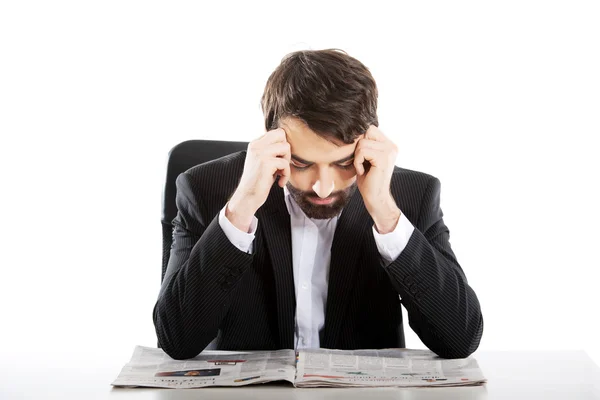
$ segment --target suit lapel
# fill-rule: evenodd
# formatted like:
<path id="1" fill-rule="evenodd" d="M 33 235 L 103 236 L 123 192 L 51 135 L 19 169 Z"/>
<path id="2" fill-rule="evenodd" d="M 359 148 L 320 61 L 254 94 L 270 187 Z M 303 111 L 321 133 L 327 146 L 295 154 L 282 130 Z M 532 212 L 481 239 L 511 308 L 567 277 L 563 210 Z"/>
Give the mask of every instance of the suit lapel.
<path id="1" fill-rule="evenodd" d="M 353 288 L 355 273 L 357 268 L 361 250 L 364 242 L 373 222 L 364 205 L 358 188 L 352 196 L 350 201 L 344 208 L 336 227 L 331 250 L 331 256 L 324 333 L 321 348 L 336 348 L 337 340 L 343 321 L 346 317 L 345 312 Z"/>
<path id="2" fill-rule="evenodd" d="M 357 189 L 345 207 L 338 221 L 332 244 L 324 336 L 320 347 L 335 348 L 342 323 L 346 317 L 345 312 L 353 287 L 354 279 L 362 246 L 373 222 L 364 205 L 360 193 Z M 283 189 L 275 182 L 265 203 L 257 212 L 257 216 L 271 260 L 274 274 L 280 347 L 294 349 L 295 310 L 296 306 L 292 260 L 291 225 L 290 216 L 286 207 Z"/>
<path id="3" fill-rule="evenodd" d="M 293 275 L 291 241 L 291 226 L 290 217 L 285 202 L 283 189 L 276 182 L 272 187 L 269 195 L 264 205 L 257 211 L 257 215 L 272 264 L 274 274 L 275 288 L 277 303 L 277 312 L 280 348 L 294 349 L 295 309 L 296 305 Z"/>

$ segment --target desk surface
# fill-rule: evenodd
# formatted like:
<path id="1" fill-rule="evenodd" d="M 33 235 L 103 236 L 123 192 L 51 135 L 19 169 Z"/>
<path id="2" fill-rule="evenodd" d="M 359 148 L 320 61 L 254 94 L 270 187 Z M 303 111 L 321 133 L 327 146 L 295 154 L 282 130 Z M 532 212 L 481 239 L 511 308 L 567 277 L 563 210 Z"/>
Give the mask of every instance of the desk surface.
<path id="1" fill-rule="evenodd" d="M 600 399 L 600 370 L 584 351 L 499 351 L 491 352 L 481 351 L 474 354 L 488 382 L 485 386 L 457 388 L 425 388 L 415 389 L 393 388 L 335 389 L 330 388 L 298 389 L 286 384 L 272 384 L 232 388 L 175 389 L 114 388 L 110 385 L 121 369 L 102 365 L 83 369 L 61 365 L 56 368 L 37 368 L 33 364 L 27 370 L 17 367 L 11 370 L 2 365 L 0 392 L 0 399 L 40 398 L 83 399 L 99 399 L 112 398 L 137 400 L 142 399 L 164 400 L 185 399 L 279 399 L 283 398 L 302 399 L 399 399 L 442 399 L 446 400 L 459 399 L 572 399 L 577 400 Z"/>

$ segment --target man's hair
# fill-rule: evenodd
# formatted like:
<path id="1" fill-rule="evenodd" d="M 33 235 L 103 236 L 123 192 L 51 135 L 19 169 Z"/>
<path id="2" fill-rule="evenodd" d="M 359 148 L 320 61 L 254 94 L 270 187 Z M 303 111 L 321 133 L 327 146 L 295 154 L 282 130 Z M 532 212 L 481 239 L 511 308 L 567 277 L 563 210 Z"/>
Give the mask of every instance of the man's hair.
<path id="1" fill-rule="evenodd" d="M 280 119 L 291 116 L 300 119 L 312 130 L 320 136 L 333 143 L 340 142 L 351 144 L 360 135 L 365 133 L 371 124 L 378 126 L 377 109 L 377 101 L 378 93 L 376 83 L 370 72 L 361 62 L 338 49 L 296 51 L 285 56 L 268 80 L 261 101 L 267 131 L 278 128 Z"/>

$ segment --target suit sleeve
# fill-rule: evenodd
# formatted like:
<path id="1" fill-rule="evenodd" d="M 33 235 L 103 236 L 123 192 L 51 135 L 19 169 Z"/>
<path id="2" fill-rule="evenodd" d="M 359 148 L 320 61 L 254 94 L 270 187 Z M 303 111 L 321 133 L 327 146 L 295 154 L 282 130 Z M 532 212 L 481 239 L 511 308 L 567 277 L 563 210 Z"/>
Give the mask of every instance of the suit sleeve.
<path id="1" fill-rule="evenodd" d="M 385 267 L 393 285 L 401 297 L 408 314 L 410 326 L 428 348 L 442 358 L 466 358 L 478 348 L 483 330 L 483 320 L 479 302 L 474 290 L 469 286 L 467 279 L 452 250 L 449 241 L 449 231 L 442 218 L 443 214 L 440 205 L 441 182 L 435 177 L 429 183 L 421 204 L 421 211 L 415 229 L 402 253 L 391 263 Z"/>
<path id="2" fill-rule="evenodd" d="M 226 236 L 219 223 L 218 214 L 211 220 L 205 220 L 202 201 L 194 193 L 194 180 L 186 173 L 181 173 L 176 180 L 177 193 L 176 195 L 177 215 L 173 222 L 173 243 L 167 268 L 153 312 L 153 319 L 159 345 L 173 359 L 188 359 L 196 356 L 216 337 L 222 321 L 228 310 L 233 290 L 243 274 L 252 264 L 252 255 L 238 249 Z"/>

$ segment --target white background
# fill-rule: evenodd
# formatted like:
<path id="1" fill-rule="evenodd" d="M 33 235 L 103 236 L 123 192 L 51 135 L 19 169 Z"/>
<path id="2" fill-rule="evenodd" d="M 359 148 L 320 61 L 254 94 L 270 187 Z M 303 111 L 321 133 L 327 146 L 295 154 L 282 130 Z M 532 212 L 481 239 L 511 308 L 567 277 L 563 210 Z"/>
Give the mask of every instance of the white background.
<path id="1" fill-rule="evenodd" d="M 600 6 L 595 1 L 504 1 L 415 2 L 396 4 L 390 1 L 250 2 L 207 4 L 200 2 L 105 1 L 3 2 L 0 6 L 0 171 L 2 183 L 0 368 L 5 375 L 31 364 L 31 357 L 62 354 L 63 360 L 106 359 L 115 372 L 128 360 L 135 344 L 156 346 L 152 312 L 160 284 L 161 256 L 161 198 L 167 153 L 172 146 L 187 139 L 252 140 L 264 132 L 259 100 L 268 76 L 288 51 L 339 47 L 368 65 L 378 83 L 380 128 L 400 146 L 398 165 L 435 175 L 442 181 L 442 207 L 455 253 L 480 301 L 486 324 L 480 350 L 584 349 L 599 365 L 598 286 L 600 223 L 596 136 L 600 133 Z M 406 323 L 407 347 L 424 347 Z"/>

